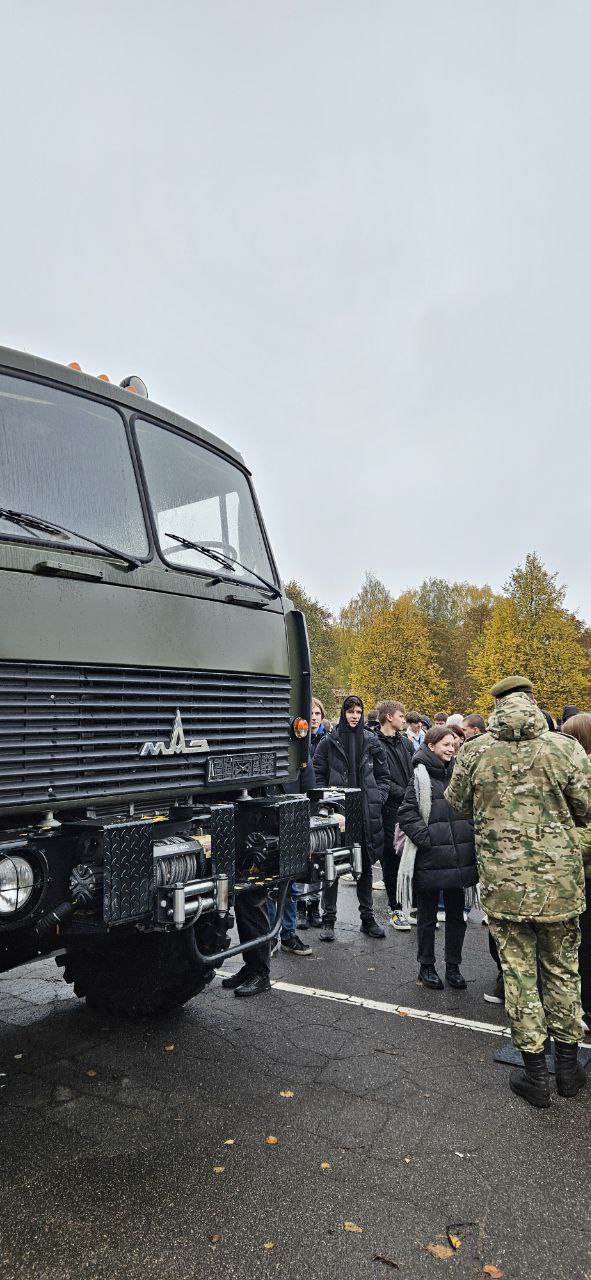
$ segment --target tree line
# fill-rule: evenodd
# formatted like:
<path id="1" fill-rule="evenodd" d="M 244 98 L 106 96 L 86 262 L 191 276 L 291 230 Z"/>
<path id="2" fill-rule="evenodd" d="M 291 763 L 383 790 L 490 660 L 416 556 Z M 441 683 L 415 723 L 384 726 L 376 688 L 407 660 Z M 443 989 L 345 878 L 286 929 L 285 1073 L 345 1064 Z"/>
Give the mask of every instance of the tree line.
<path id="1" fill-rule="evenodd" d="M 418 587 L 396 597 L 369 571 L 358 593 L 334 616 L 326 606 L 307 595 L 303 586 L 294 580 L 286 584 L 286 592 L 306 617 L 311 648 L 313 688 L 332 718 L 345 694 L 355 691 L 370 709 L 382 697 L 398 697 L 407 708 L 432 713 L 439 710 L 490 713 L 492 702 L 489 689 L 501 677 L 515 672 L 527 675 L 533 682 L 538 702 L 558 718 L 565 703 L 589 706 L 591 691 L 591 629 L 564 606 L 565 589 L 533 551 L 513 570 L 501 593 L 495 594 L 490 587 L 429 577 Z"/>

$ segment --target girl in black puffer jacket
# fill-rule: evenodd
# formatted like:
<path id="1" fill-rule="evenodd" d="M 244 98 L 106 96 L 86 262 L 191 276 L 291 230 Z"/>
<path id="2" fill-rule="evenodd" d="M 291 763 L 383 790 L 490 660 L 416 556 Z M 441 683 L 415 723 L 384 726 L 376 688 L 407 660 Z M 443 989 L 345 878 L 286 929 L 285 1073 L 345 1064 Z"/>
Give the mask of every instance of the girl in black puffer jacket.
<path id="1" fill-rule="evenodd" d="M 428 731 L 424 743 L 415 754 L 413 760 L 415 776 L 409 784 L 398 812 L 398 824 L 417 849 L 414 870 L 414 887 L 417 903 L 417 936 L 419 969 L 419 980 L 425 987 L 442 990 L 443 984 L 436 971 L 434 946 L 439 890 L 443 891 L 446 918 L 445 935 L 446 981 L 455 989 L 465 989 L 466 983 L 460 971 L 462 948 L 466 927 L 464 916 L 465 890 L 476 885 L 478 878 L 472 822 L 458 814 L 443 797 L 453 766 L 455 740 L 450 730 L 443 725 Z M 417 793 L 419 776 L 430 785 L 430 805 L 420 807 Z M 421 767 L 426 773 L 416 774 Z"/>

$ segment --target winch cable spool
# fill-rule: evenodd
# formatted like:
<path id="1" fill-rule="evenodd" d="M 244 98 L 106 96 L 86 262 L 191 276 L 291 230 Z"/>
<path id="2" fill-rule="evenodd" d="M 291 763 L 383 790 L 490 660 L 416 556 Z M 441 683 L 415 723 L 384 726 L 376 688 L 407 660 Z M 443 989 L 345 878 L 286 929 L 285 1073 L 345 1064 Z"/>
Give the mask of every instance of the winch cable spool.
<path id="1" fill-rule="evenodd" d="M 156 888 L 162 888 L 172 884 L 184 884 L 200 878 L 202 873 L 201 859 L 205 856 L 205 851 L 199 840 L 187 840 L 171 837 L 160 842 L 154 846 L 154 882 Z"/>
<path id="2" fill-rule="evenodd" d="M 338 818 L 322 817 L 313 817 L 310 821 L 311 826 L 310 833 L 310 854 L 315 855 L 323 853 L 337 846 L 339 842 L 340 828 Z"/>

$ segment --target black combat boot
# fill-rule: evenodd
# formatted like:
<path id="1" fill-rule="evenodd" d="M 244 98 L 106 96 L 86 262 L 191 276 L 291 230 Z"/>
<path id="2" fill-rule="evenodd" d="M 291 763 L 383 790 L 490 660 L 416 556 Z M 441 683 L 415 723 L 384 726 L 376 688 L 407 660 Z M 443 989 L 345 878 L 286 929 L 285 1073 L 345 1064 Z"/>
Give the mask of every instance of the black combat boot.
<path id="1" fill-rule="evenodd" d="M 460 968 L 458 964 L 446 963 L 446 980 L 449 986 L 458 990 L 464 990 L 468 987 L 465 979 L 461 973 Z"/>
<path id="2" fill-rule="evenodd" d="M 578 1061 L 578 1045 L 555 1041 L 555 1056 L 557 1093 L 564 1097 L 574 1097 L 587 1082 L 585 1069 Z"/>
<path id="3" fill-rule="evenodd" d="M 309 926 L 307 917 L 306 904 L 305 900 L 300 899 L 297 903 L 297 926 L 298 930 L 307 930 Z"/>
<path id="4" fill-rule="evenodd" d="M 550 1090 L 550 1080 L 544 1052 L 530 1053 L 521 1050 L 524 1066 L 523 1072 L 517 1070 L 512 1072 L 510 1078 L 510 1086 L 513 1092 L 522 1097 L 532 1105 L 541 1108 L 547 1108 L 551 1105 Z"/>
<path id="5" fill-rule="evenodd" d="M 375 939 L 385 939 L 386 935 L 385 931 L 376 921 L 372 916 L 361 921 L 360 930 L 368 936 Z"/>
<path id="6" fill-rule="evenodd" d="M 318 898 L 317 898 L 308 903 L 307 914 L 307 919 L 308 923 L 311 928 L 320 929 L 322 925 Z"/>
<path id="7" fill-rule="evenodd" d="M 421 965 L 419 971 L 418 984 L 430 989 L 437 990 L 443 990 L 444 985 L 436 970 L 434 965 Z"/>

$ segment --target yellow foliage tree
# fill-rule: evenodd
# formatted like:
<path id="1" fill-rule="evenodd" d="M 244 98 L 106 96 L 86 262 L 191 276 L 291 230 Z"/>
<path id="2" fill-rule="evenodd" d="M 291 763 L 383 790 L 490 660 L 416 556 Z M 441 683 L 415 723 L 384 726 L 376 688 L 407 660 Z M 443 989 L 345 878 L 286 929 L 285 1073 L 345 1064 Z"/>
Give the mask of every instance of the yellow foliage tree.
<path id="1" fill-rule="evenodd" d="M 505 588 L 507 596 L 497 600 L 482 635 L 477 639 L 469 654 L 468 669 L 476 690 L 475 708 L 485 714 L 489 713 L 493 701 L 490 696 L 490 687 L 505 676 L 516 673 L 525 675 L 532 681 L 538 703 L 558 718 L 565 702 L 575 703 L 585 697 L 589 683 L 589 660 L 580 642 L 576 619 L 562 608 L 564 589 L 556 585 L 556 575 L 549 574 L 537 556 L 529 554 L 523 568 L 518 566 Z"/>
<path id="2" fill-rule="evenodd" d="M 432 714 L 447 694 L 447 686 L 439 666 L 434 658 L 424 617 L 414 603 L 411 593 L 407 592 L 391 603 L 387 603 L 359 630 L 354 641 L 351 670 L 351 688 L 362 697 L 368 709 L 381 699 L 394 698 L 404 703 L 407 709 L 423 710 Z"/>

